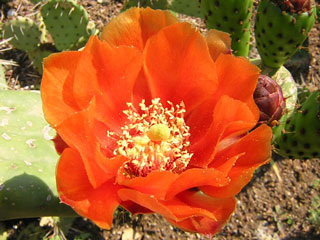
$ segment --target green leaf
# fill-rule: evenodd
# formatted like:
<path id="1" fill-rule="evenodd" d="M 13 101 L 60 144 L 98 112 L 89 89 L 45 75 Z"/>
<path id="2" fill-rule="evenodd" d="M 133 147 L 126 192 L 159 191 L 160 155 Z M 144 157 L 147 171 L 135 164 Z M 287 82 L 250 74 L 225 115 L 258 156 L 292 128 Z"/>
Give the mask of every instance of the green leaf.
<path id="1" fill-rule="evenodd" d="M 39 92 L 23 91 L 3 91 L 0 91 L 0 220 L 5 220 L 9 219 L 56 215 L 63 216 L 70 216 L 75 214 L 72 209 L 63 204 L 59 203 L 55 180 L 55 168 L 59 155 L 56 153 L 52 139 L 55 135 L 54 131 L 45 120 L 42 111 L 42 106 Z"/>

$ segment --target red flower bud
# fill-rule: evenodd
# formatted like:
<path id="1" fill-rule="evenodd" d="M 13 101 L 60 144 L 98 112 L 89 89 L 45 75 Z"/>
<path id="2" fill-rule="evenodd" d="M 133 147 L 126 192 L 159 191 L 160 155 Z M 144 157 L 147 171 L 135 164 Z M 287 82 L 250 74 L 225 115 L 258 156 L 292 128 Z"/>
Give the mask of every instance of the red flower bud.
<path id="1" fill-rule="evenodd" d="M 266 123 L 270 124 L 275 120 L 279 120 L 283 114 L 285 107 L 285 99 L 282 92 L 281 87 L 271 78 L 265 75 L 260 75 L 257 86 L 254 93 L 254 99 L 260 110 L 260 115 L 259 124 Z"/>
<path id="2" fill-rule="evenodd" d="M 314 0 L 273 0 L 273 2 L 277 5 L 284 11 L 289 11 L 294 13 L 305 12 L 310 11 L 312 7 L 313 1 Z"/>

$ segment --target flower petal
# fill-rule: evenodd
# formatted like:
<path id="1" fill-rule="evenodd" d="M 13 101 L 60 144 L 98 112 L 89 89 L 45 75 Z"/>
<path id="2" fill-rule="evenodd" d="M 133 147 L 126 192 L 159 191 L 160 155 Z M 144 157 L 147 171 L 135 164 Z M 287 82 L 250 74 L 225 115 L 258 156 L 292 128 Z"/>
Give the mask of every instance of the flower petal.
<path id="1" fill-rule="evenodd" d="M 137 177 L 130 179 L 127 178 L 122 175 L 119 175 L 117 179 L 117 183 L 120 185 L 136 190 L 142 193 L 154 196 L 159 199 L 163 199 L 168 189 L 172 184 L 172 183 L 180 176 L 171 172 L 166 171 L 164 172 L 152 172 L 148 175 L 145 177 Z"/>
<path id="2" fill-rule="evenodd" d="M 95 100 L 93 100 L 88 108 L 69 117 L 60 124 L 56 129 L 58 133 L 65 142 L 72 148 L 78 150 L 80 154 L 82 159 L 90 182 L 94 188 L 98 187 L 113 176 L 112 174 L 107 172 L 102 169 L 98 163 L 100 161 L 104 161 L 104 159 L 101 159 L 101 155 L 96 152 L 98 143 L 96 138 L 93 124 L 94 122 L 93 118 L 95 114 Z"/>
<path id="3" fill-rule="evenodd" d="M 53 54 L 44 60 L 44 69 L 42 81 L 41 86 L 41 93 L 43 104 L 43 110 L 47 121 L 53 126 L 55 126 L 59 124 L 70 115 L 74 113 L 77 109 L 73 108 L 73 107 L 66 104 L 63 94 L 62 95 L 64 83 L 68 77 L 73 76 L 77 65 L 81 55 L 81 52 L 75 52 L 67 51 L 62 53 L 57 54 Z"/>
<path id="4" fill-rule="evenodd" d="M 215 199 L 208 196 L 200 192 L 187 191 L 180 194 L 179 197 L 181 199 L 187 204 L 192 207 L 193 207 L 209 211 L 214 215 L 214 218 L 202 217 L 198 215 L 193 216 L 187 221 L 178 222 L 170 221 L 175 225 L 184 229 L 208 235 L 212 235 L 221 230 L 221 229 L 230 217 L 233 212 L 235 208 L 236 202 L 233 197 L 224 199 Z"/>
<path id="5" fill-rule="evenodd" d="M 118 190 L 118 195 L 122 201 L 131 201 L 145 208 L 149 209 L 154 212 L 156 212 L 168 218 L 176 219 L 176 217 L 168 210 L 166 206 L 161 204 L 158 199 L 152 196 L 145 194 L 142 193 L 138 191 L 130 189 L 123 189 L 125 188 Z"/>
<path id="6" fill-rule="evenodd" d="M 142 62 L 142 53 L 131 47 L 124 46 L 118 47 L 111 47 L 107 42 L 102 42 L 96 37 L 91 37 L 83 52 L 77 66 L 77 70 L 73 82 L 72 89 L 74 97 L 77 103 L 82 109 L 87 107 L 93 96 L 96 96 L 97 109 L 96 113 L 98 119 L 105 122 L 111 130 L 119 129 L 123 121 L 124 115 L 119 115 L 126 107 L 126 103 L 132 101 L 132 94 L 136 79 L 141 70 Z"/>
<path id="7" fill-rule="evenodd" d="M 228 95 L 233 98 L 247 103 L 250 109 L 254 114 L 258 121 L 260 115 L 259 110 L 255 103 L 253 99 L 253 95 L 257 82 L 258 78 L 260 74 L 260 69 L 249 61 L 248 59 L 241 57 L 237 57 L 230 55 L 220 54 L 216 61 L 217 73 L 219 81 L 219 85 L 218 90 L 215 95 L 215 99 L 219 99 L 222 95 Z"/>
<path id="8" fill-rule="evenodd" d="M 150 8 L 142 9 L 144 8 L 130 8 L 130 9 L 119 15 L 114 19 L 109 22 L 104 29 L 102 34 L 101 39 L 108 42 L 109 44 L 117 46 L 125 45 L 128 46 L 134 46 L 142 51 L 146 42 L 148 38 L 155 34 L 161 29 L 165 27 L 178 22 L 178 20 L 168 11 L 154 10 Z"/>
<path id="9" fill-rule="evenodd" d="M 70 148 L 66 148 L 63 152 L 61 156 L 57 165 L 56 175 L 57 187 L 59 194 L 64 198 L 70 199 L 75 201 L 85 199 L 89 191 L 90 193 L 93 189 L 88 179 L 85 168 L 80 155 L 77 151 Z"/>
<path id="10" fill-rule="evenodd" d="M 270 143 L 272 135 L 272 130 L 267 125 L 262 125 L 256 129 L 240 140 L 236 143 L 227 148 L 224 149 L 216 154 L 215 158 L 209 166 L 214 168 L 220 166 L 233 157 L 238 156 L 236 160 L 235 164 L 231 169 L 228 174 L 231 180 L 227 186 L 219 188 L 210 186 L 200 187 L 201 190 L 213 197 L 224 198 L 233 196 L 241 191 L 242 188 L 250 181 L 255 170 L 260 166 L 268 162 L 271 156 L 271 145 Z"/>
<path id="11" fill-rule="evenodd" d="M 64 151 L 58 163 L 57 170 L 57 187 L 61 201 L 69 205 L 79 214 L 92 220 L 102 228 L 111 228 L 114 210 L 118 207 L 120 201 L 116 193 L 119 188 L 117 185 L 113 184 L 113 181 L 106 182 L 96 190 L 91 185 L 87 176 L 86 171 L 79 153 L 71 148 L 64 149 Z"/>
<path id="12" fill-rule="evenodd" d="M 210 29 L 212 30 L 209 30 L 206 36 L 206 39 L 210 53 L 211 56 L 214 61 L 216 60 L 221 53 L 227 54 L 230 53 L 231 55 L 231 41 L 230 34 L 220 31 L 214 29 Z"/>
<path id="13" fill-rule="evenodd" d="M 194 154 L 189 164 L 193 166 L 199 167 L 203 167 L 208 165 L 212 161 L 214 157 L 217 145 L 219 141 L 224 140 L 228 137 L 238 136 L 245 133 L 251 129 L 255 126 L 257 121 L 254 115 L 251 110 L 246 103 L 233 99 L 226 95 L 225 95 L 220 98 L 215 106 L 212 118 L 213 119 L 210 127 L 202 134 L 202 138 L 197 140 L 196 142 L 190 138 L 191 142 L 190 151 Z M 201 134 L 201 132 L 198 133 L 194 131 L 193 126 L 189 124 L 190 128 L 191 136 Z"/>
<path id="14" fill-rule="evenodd" d="M 226 175 L 212 168 L 207 169 L 193 168 L 194 169 L 189 169 L 180 174 L 178 178 L 174 181 L 168 190 L 166 197 L 166 199 L 170 199 L 179 193 L 192 188 L 201 186 L 205 185 L 209 185 L 213 186 L 220 187 L 224 186 L 228 184 L 230 180 L 226 177 Z"/>
<path id="15" fill-rule="evenodd" d="M 230 55 L 220 54 L 216 61 L 218 81 L 219 81 L 217 91 L 209 98 L 190 113 L 187 117 L 187 124 L 190 128 L 191 137 L 190 141 L 196 142 L 203 137 L 203 133 L 207 132 L 213 120 L 213 109 L 222 96 L 227 95 L 235 99 L 246 103 L 253 114 L 258 121 L 260 115 L 259 110 L 253 99 L 253 93 L 255 89 L 259 75 L 260 70 L 246 59 L 241 57 L 237 57 Z"/>
<path id="16" fill-rule="evenodd" d="M 134 190 L 128 189 L 121 189 L 117 192 L 122 201 L 131 201 L 139 205 L 152 211 L 160 214 L 168 219 L 171 219 L 175 221 L 181 221 L 185 219 L 195 215 L 207 217 L 215 219 L 215 216 L 209 211 L 205 209 L 192 206 L 190 206 L 181 199 L 175 198 L 165 201 L 160 200 L 153 196 L 148 195 Z"/>
<path id="17" fill-rule="evenodd" d="M 211 58 L 205 40 L 199 32 L 187 23 L 178 23 L 162 29 L 155 35 L 149 39 L 146 45 L 144 53 L 144 64 L 145 74 L 148 80 L 151 93 L 153 98 L 160 97 L 163 104 L 168 100 L 175 104 L 179 104 L 182 100 L 186 106 L 187 113 L 193 109 L 216 91 L 217 81 L 214 63 Z"/>
<path id="18" fill-rule="evenodd" d="M 101 228 L 105 229 L 109 229 L 112 227 L 112 223 L 114 212 L 120 203 L 120 199 L 117 195 L 117 191 L 120 187 L 114 184 L 111 179 L 110 181 L 106 182 L 98 188 L 88 193 L 87 198 L 83 200 L 79 201 L 65 201 L 61 196 L 61 200 L 71 206 L 78 214 L 91 220 Z"/>

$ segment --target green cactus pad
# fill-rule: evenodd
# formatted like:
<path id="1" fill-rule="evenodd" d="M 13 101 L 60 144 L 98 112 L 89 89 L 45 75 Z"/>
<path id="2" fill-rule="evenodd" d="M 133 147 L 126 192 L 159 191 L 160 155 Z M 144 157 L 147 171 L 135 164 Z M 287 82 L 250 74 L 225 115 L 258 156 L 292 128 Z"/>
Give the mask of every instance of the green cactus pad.
<path id="1" fill-rule="evenodd" d="M 7 22 L 4 26 L 4 33 L 5 31 L 4 37 L 7 38 L 12 38 L 10 42 L 15 48 L 25 51 L 31 51 L 37 48 L 38 44 L 40 43 L 41 33 L 39 26 L 32 20 L 28 18 L 21 17 L 17 17 L 17 18 Z"/>
<path id="2" fill-rule="evenodd" d="M 204 18 L 204 16 L 201 10 L 201 5 L 199 0 L 173 0 L 170 6 L 170 10 L 187 15 L 195 17 Z"/>
<path id="3" fill-rule="evenodd" d="M 201 9 L 204 15 L 204 16 L 208 29 L 214 28 L 231 34 L 232 42 L 232 48 L 235 55 L 247 57 L 249 52 L 250 32 L 250 22 L 252 14 L 253 0 L 241 0 L 243 1 L 235 0 L 201 0 Z"/>
<path id="4" fill-rule="evenodd" d="M 28 52 L 28 56 L 30 60 L 31 60 L 34 67 L 39 73 L 42 73 L 43 71 L 42 65 L 43 61 L 43 59 L 47 57 L 55 51 L 54 47 L 50 44 L 41 44 L 40 47 L 32 51 Z"/>
<path id="5" fill-rule="evenodd" d="M 56 187 L 55 178 L 55 167 L 59 157 L 51 140 L 54 137 L 55 133 L 45 120 L 42 111 L 42 106 L 39 92 L 6 91 L 4 90 L 0 92 L 0 221 L 9 219 L 33 217 L 52 215 L 73 215 L 74 213 L 70 208 L 63 204 L 59 203 Z"/>
<path id="6" fill-rule="evenodd" d="M 311 94 L 291 116 L 286 119 L 285 125 L 281 133 L 274 135 L 274 145 L 277 153 L 285 157 L 299 159 L 320 158 L 320 106 L 319 91 L 316 91 Z"/>
<path id="7" fill-rule="evenodd" d="M 285 12 L 273 3 L 267 0 L 262 0 L 259 5 L 255 23 L 255 36 L 258 50 L 263 62 L 265 65 L 273 68 L 277 68 L 283 65 L 298 49 L 306 38 L 315 21 L 316 9 L 314 8 L 309 11 L 311 12 L 305 12 L 300 14 Z"/>
<path id="8" fill-rule="evenodd" d="M 155 9 L 167 9 L 168 7 L 168 1 L 166 0 L 126 0 L 122 9 L 122 11 L 126 10 L 132 7 L 149 7 Z"/>
<path id="9" fill-rule="evenodd" d="M 85 9 L 81 6 L 76 4 L 75 1 L 69 0 L 51 0 L 43 6 L 41 10 L 42 17 L 47 29 L 51 35 L 57 49 L 61 51 L 68 49 L 76 49 L 82 47 L 88 39 L 91 33 L 87 29 L 89 20 L 88 18 L 88 14 Z M 86 41 L 82 41 L 82 45 L 79 45 L 79 40 L 84 37 Z"/>

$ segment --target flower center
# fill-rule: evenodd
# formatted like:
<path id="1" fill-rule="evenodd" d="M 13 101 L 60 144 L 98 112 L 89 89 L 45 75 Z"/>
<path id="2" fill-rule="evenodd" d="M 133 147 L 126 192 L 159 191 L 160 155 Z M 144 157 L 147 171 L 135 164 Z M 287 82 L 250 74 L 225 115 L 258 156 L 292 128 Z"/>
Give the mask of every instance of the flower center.
<path id="1" fill-rule="evenodd" d="M 128 177 L 146 176 L 153 171 L 170 171 L 175 173 L 179 173 L 185 170 L 193 154 L 188 153 L 187 149 L 190 144 L 189 140 L 189 127 L 185 124 L 184 115 L 186 111 L 183 102 L 175 106 L 168 100 L 169 108 L 164 108 L 159 98 L 152 99 L 152 104 L 146 107 L 144 99 L 139 105 L 139 111 L 134 107 L 132 103 L 127 103 L 128 109 L 123 112 L 130 122 L 121 128 L 123 134 L 118 137 L 117 146 L 114 151 L 114 155 L 123 155 L 129 159 L 123 166 L 123 173 Z"/>
<path id="2" fill-rule="evenodd" d="M 147 135 L 151 141 L 164 141 L 169 139 L 170 137 L 170 131 L 169 127 L 165 124 L 156 124 L 152 126 L 151 126 L 147 132 Z"/>

